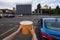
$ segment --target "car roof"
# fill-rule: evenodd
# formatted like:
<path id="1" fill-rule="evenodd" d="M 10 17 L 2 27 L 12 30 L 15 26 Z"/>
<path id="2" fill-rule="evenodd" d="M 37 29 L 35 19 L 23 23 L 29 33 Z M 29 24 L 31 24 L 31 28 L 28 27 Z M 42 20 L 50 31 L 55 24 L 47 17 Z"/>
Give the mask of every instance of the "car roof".
<path id="1" fill-rule="evenodd" d="M 42 18 L 42 20 L 57 20 L 55 19 L 60 20 L 60 18 Z"/>

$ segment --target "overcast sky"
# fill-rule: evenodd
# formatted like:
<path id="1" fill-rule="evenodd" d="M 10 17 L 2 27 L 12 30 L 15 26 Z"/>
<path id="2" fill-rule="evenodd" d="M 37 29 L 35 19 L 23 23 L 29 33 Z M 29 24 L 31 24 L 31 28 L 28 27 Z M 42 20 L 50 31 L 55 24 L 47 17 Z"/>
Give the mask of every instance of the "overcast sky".
<path id="1" fill-rule="evenodd" d="M 6 8 L 13 9 L 11 8 L 16 7 L 16 4 L 32 4 L 32 10 L 36 9 L 37 4 L 40 3 L 42 7 L 45 5 L 52 6 L 50 7 L 55 8 L 58 4 L 60 7 L 60 0 L 0 0 L 0 8 Z"/>

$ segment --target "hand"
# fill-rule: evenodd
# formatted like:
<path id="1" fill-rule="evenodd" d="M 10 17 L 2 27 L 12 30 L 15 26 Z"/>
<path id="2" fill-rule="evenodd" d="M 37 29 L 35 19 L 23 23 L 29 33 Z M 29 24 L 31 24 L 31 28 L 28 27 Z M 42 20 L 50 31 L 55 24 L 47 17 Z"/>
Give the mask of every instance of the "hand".
<path id="1" fill-rule="evenodd" d="M 32 29 L 29 29 L 32 35 L 35 33 L 34 30 L 33 26 Z"/>
<path id="2" fill-rule="evenodd" d="M 21 26 L 20 26 L 17 31 L 17 32 L 21 32 L 22 28 Z"/>
<path id="3" fill-rule="evenodd" d="M 21 27 L 19 27 L 18 30 L 5 38 L 2 40 L 12 40 L 19 32 L 20 34 L 20 30 L 23 28 Z"/>
<path id="4" fill-rule="evenodd" d="M 37 28 L 34 28 L 33 30 L 33 26 L 32 28 L 30 31 L 33 37 L 32 40 L 38 40 L 34 30 L 35 29 Z"/>

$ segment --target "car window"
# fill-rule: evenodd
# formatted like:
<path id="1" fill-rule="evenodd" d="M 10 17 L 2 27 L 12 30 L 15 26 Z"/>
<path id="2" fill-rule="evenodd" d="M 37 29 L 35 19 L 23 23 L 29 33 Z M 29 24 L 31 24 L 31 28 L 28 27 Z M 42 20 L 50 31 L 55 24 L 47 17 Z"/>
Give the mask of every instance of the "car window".
<path id="1" fill-rule="evenodd" d="M 46 21 L 45 24 L 46 27 L 50 29 L 56 30 L 60 30 L 60 21 Z"/>

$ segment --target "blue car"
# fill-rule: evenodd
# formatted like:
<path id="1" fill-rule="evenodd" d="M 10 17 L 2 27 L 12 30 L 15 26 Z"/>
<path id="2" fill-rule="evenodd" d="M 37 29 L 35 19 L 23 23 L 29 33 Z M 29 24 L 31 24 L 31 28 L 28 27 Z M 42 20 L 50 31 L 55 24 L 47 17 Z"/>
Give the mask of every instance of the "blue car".
<path id="1" fill-rule="evenodd" d="M 45 40 L 60 40 L 60 18 L 43 18 L 37 22 L 40 22 L 38 24 L 38 28 L 40 36 L 40 39 Z"/>

